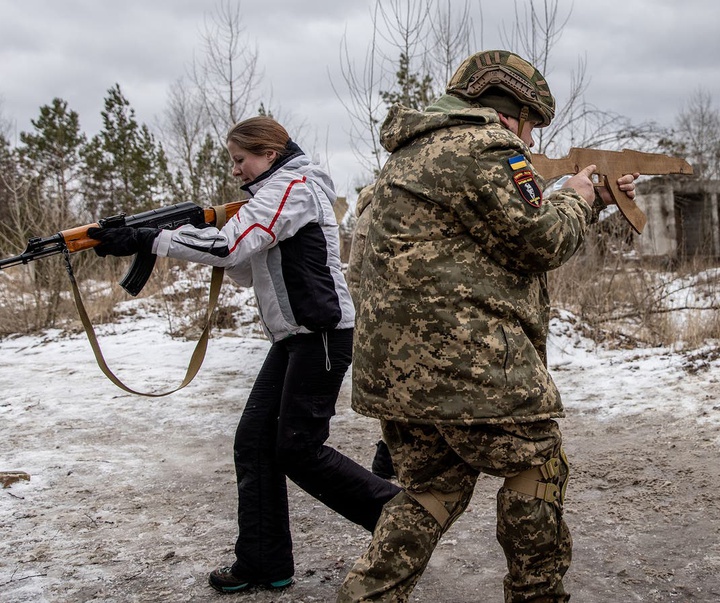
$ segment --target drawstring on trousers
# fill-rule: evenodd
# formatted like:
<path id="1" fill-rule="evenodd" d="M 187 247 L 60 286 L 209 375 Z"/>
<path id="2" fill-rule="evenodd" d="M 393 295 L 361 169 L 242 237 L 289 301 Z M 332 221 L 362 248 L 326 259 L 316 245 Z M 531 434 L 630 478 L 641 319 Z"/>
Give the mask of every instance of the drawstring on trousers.
<path id="1" fill-rule="evenodd" d="M 328 335 L 326 331 L 322 331 L 321 335 L 325 352 L 325 356 L 326 362 L 325 367 L 327 372 L 331 371 L 332 366 L 329 358 Z"/>

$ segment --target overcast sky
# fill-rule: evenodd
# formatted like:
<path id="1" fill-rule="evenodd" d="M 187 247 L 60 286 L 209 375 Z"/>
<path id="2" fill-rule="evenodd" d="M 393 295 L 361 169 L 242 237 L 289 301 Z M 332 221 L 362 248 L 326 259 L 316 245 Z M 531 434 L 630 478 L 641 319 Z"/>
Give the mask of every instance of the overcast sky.
<path id="1" fill-rule="evenodd" d="M 41 107 L 59 96 L 80 116 L 81 128 L 90 135 L 100 127 L 103 102 L 109 88 L 118 83 L 140 121 L 154 129 L 167 105 L 170 86 L 186 74 L 194 58 L 202 54 L 203 25 L 220 0 L 124 0 L 118 3 L 99 0 L 0 0 L 0 115 L 13 124 L 15 133 L 29 130 Z M 553 70 L 545 74 L 560 103 L 579 58 L 586 58 L 590 83 L 585 98 L 599 108 L 621 114 L 637 122 L 652 120 L 668 128 L 698 88 L 710 94 L 716 107 L 720 101 L 720 37 L 717 32 L 720 10 L 717 0 L 604 0 L 600 2 L 559 0 L 561 15 L 572 14 L 553 52 Z M 304 146 L 324 156 L 340 193 L 352 193 L 352 186 L 364 176 L 350 145 L 350 125 L 336 92 L 347 93 L 340 69 L 343 38 L 361 66 L 370 41 L 372 0 L 345 2 L 334 0 L 241 0 L 245 34 L 250 44 L 256 44 L 263 73 L 262 92 L 281 115 L 288 117 L 291 134 Z M 506 0 L 471 0 L 477 50 L 502 47 L 499 31 L 514 24 L 513 3 Z M 303 124 L 298 137 L 292 133 L 292 124 Z M 457 8 L 464 2 L 451 0 Z M 527 3 L 517 0 L 520 10 Z"/>

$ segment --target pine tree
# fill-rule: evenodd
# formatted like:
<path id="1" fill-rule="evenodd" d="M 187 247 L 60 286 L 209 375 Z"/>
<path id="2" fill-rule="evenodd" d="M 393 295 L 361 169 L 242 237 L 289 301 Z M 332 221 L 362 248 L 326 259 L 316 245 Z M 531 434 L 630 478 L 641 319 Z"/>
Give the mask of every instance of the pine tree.
<path id="1" fill-rule="evenodd" d="M 396 73 L 395 87 L 389 91 L 381 91 L 380 96 L 388 108 L 395 103 L 399 103 L 407 107 L 418 110 L 422 110 L 430 104 L 434 97 L 431 75 L 416 73 L 411 71 L 410 59 L 406 53 L 401 52 Z"/>
<path id="2" fill-rule="evenodd" d="M 163 149 L 155 140 L 146 125 L 140 125 L 135 118 L 135 112 L 117 84 L 108 91 L 102 114 L 103 128 L 88 144 L 83 155 L 86 163 L 85 192 L 87 208 L 94 218 L 121 213 L 132 214 L 167 203 L 170 193 L 171 179 Z"/>
<path id="3" fill-rule="evenodd" d="M 51 105 L 46 105 L 40 108 L 40 116 L 31 122 L 34 128 L 34 132 L 21 132 L 20 137 L 21 145 L 18 149 L 18 155 L 24 173 L 32 179 L 38 192 L 43 216 L 52 220 L 51 227 L 64 228 L 76 215 L 73 205 L 79 191 L 79 177 L 82 166 L 81 154 L 87 139 L 80 129 L 78 113 L 68 109 L 68 103 L 62 99 L 54 98 Z"/>

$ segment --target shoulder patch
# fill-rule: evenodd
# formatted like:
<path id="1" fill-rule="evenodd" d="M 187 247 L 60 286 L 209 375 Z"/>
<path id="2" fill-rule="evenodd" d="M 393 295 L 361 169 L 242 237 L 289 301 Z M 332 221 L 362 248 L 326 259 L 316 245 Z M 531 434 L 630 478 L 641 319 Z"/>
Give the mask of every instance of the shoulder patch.
<path id="1" fill-rule="evenodd" d="M 542 203 L 542 192 L 533 175 L 531 170 L 527 169 L 515 172 L 513 175 L 513 181 L 522 198 L 531 206 L 537 208 L 541 207 Z"/>

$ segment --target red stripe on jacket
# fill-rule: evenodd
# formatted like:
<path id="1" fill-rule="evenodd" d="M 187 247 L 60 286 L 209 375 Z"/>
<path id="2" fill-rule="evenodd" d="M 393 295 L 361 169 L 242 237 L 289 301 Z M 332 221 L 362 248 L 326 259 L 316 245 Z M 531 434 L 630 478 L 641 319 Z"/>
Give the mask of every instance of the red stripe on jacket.
<path id="1" fill-rule="evenodd" d="M 238 237 L 233 245 L 230 249 L 230 254 L 234 251 L 243 239 L 253 230 L 257 228 L 262 230 L 271 236 L 273 241 L 276 239 L 275 234 L 271 231 L 277 221 L 291 192 L 292 188 L 297 184 L 301 184 L 306 182 L 306 178 L 304 175 L 301 179 L 297 179 L 290 182 L 284 194 L 280 204 L 273 218 L 268 226 L 257 223 L 251 225 Z M 239 211 L 237 215 L 239 216 Z"/>

